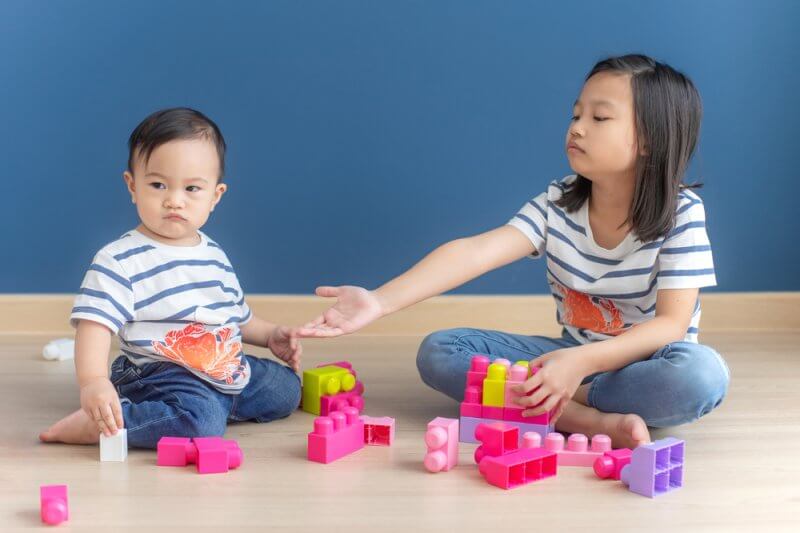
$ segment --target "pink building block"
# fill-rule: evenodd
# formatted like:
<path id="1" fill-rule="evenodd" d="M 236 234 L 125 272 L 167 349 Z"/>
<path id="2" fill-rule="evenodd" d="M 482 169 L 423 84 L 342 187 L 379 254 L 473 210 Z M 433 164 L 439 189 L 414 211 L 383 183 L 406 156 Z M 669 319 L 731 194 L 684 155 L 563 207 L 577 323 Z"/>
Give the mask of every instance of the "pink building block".
<path id="1" fill-rule="evenodd" d="M 352 407 L 347 407 L 342 411 L 335 411 L 326 416 L 317 417 L 314 422 L 314 430 L 308 434 L 308 449 L 307 454 L 308 460 L 326 464 L 334 461 L 361 449 L 364 447 L 364 423 L 359 417 L 358 410 Z"/>
<path id="2" fill-rule="evenodd" d="M 545 478 L 555 476 L 557 472 L 557 454 L 541 448 L 523 448 L 504 455 L 495 457 L 487 456 L 482 459 L 479 465 L 479 471 L 489 484 L 505 489 L 510 489 Z"/>
<path id="3" fill-rule="evenodd" d="M 56 525 L 69 519 L 69 513 L 67 489 L 67 485 L 44 485 L 40 487 L 40 513 L 41 521 L 50 525 Z"/>
<path id="4" fill-rule="evenodd" d="M 468 386 L 465 391 L 464 400 L 460 405 L 460 416 L 465 416 L 478 418 L 482 417 L 481 392 L 480 386 Z"/>
<path id="5" fill-rule="evenodd" d="M 224 439 L 220 437 L 199 437 L 192 440 L 188 438 L 176 437 L 162 437 L 157 444 L 157 465 L 162 466 L 185 466 L 192 463 L 196 464 L 198 473 L 204 474 L 211 473 L 224 473 L 239 467 L 243 461 L 243 454 L 236 441 Z"/>
<path id="6" fill-rule="evenodd" d="M 508 407 L 503 407 L 503 421 L 509 421 L 520 422 L 530 424 L 550 425 L 550 413 L 546 412 L 535 416 L 523 416 L 522 413 L 526 408 Z"/>
<path id="7" fill-rule="evenodd" d="M 504 455 L 519 448 L 519 428 L 500 422 L 486 424 L 481 424 L 476 427 L 475 434 L 475 438 L 482 444 L 474 451 L 474 459 L 479 465 L 483 458 L 488 456 L 492 457 Z"/>
<path id="8" fill-rule="evenodd" d="M 363 390 L 363 386 L 360 381 L 356 383 L 356 388 L 348 392 L 341 392 L 334 395 L 325 395 L 320 397 L 320 415 L 325 416 L 334 411 L 341 411 L 346 407 L 353 407 L 357 409 L 359 413 L 363 412 L 364 402 L 361 392 L 359 390 Z"/>
<path id="9" fill-rule="evenodd" d="M 425 435 L 425 441 L 427 448 L 427 452 L 424 459 L 424 465 L 427 470 L 434 473 L 442 471 L 448 471 L 458 464 L 459 420 L 437 417 L 428 424 L 428 428 Z"/>
<path id="10" fill-rule="evenodd" d="M 593 464 L 594 471 L 597 476 L 604 479 L 609 478 L 616 480 L 620 480 L 621 476 L 621 471 L 623 467 L 631 462 L 632 450 L 627 448 L 615 449 L 617 450 L 606 451 L 602 456 L 597 458 Z"/>
<path id="11" fill-rule="evenodd" d="M 515 401 L 520 395 L 512 390 L 512 387 L 520 385 L 527 379 L 529 372 L 529 368 L 526 366 L 515 364 L 510 368 L 505 385 L 505 392 L 504 407 L 512 407 L 517 405 Z"/>
<path id="12" fill-rule="evenodd" d="M 592 467 L 596 459 L 600 457 L 606 452 L 611 450 L 611 440 L 607 435 L 599 434 L 595 435 L 591 440 L 591 447 L 589 447 L 589 440 L 585 435 L 577 433 L 571 434 L 567 441 L 566 448 L 564 445 L 564 438 L 562 434 L 554 432 L 546 436 L 544 444 L 545 449 L 558 454 L 558 464 L 564 466 L 579 466 Z"/>
<path id="13" fill-rule="evenodd" d="M 373 445 L 390 446 L 394 443 L 395 423 L 395 419 L 390 417 L 377 417 L 361 416 L 361 419 L 364 424 L 364 442 L 368 445 Z"/>
<path id="14" fill-rule="evenodd" d="M 504 407 L 499 407 L 482 405 L 482 418 L 490 419 L 495 420 L 502 421 L 503 419 Z"/>
<path id="15" fill-rule="evenodd" d="M 230 469 L 234 469 L 241 465 L 243 459 L 243 455 L 236 441 L 223 439 L 219 437 L 204 437 L 200 438 L 195 438 L 193 441 L 197 449 L 197 470 L 199 474 L 220 473 L 226 473 Z"/>
<path id="16" fill-rule="evenodd" d="M 488 357 L 481 355 L 476 355 L 471 358 L 470 369 L 467 373 L 466 380 L 466 387 L 477 386 L 480 391 L 484 379 L 485 379 L 490 361 Z"/>
<path id="17" fill-rule="evenodd" d="M 348 361 L 337 361 L 339 362 L 334 362 L 318 364 L 315 368 L 319 368 L 327 366 L 337 366 L 348 369 L 353 372 L 355 377 L 355 372 L 352 367 L 352 364 Z"/>

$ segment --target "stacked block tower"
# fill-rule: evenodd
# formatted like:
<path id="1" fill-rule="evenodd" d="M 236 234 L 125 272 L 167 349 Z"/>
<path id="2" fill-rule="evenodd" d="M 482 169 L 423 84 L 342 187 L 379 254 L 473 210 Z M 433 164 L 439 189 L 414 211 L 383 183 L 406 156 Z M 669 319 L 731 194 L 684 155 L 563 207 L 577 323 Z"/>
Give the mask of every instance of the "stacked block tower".
<path id="1" fill-rule="evenodd" d="M 342 411 L 347 407 L 354 407 L 359 413 L 363 411 L 364 406 L 363 397 L 364 388 L 363 383 L 357 380 L 357 375 L 348 361 L 341 361 L 321 365 L 317 367 L 303 372 L 302 409 L 306 412 L 320 416 L 326 416 L 335 411 Z"/>
<path id="2" fill-rule="evenodd" d="M 460 435 L 459 440 L 463 442 L 478 443 L 474 433 L 479 424 L 500 421 L 518 428 L 520 437 L 527 432 L 537 432 L 544 439 L 553 429 L 550 419 L 550 412 L 532 417 L 522 417 L 523 409 L 513 401 L 517 394 L 511 391 L 512 387 L 522 383 L 535 372 L 536 368 L 532 371 L 527 361 L 519 361 L 513 364 L 505 359 L 497 359 L 492 364 L 487 356 L 477 355 L 472 358 L 470 369 L 467 373 L 465 393 L 460 409 Z"/>

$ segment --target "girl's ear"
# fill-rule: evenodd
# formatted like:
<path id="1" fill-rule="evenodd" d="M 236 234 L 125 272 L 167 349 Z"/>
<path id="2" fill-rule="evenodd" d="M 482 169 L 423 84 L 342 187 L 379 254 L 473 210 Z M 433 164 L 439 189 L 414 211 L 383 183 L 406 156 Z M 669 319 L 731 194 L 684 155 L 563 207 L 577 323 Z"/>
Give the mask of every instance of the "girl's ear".
<path id="1" fill-rule="evenodd" d="M 128 190 L 131 196 L 132 203 L 136 204 L 135 195 L 135 183 L 134 179 L 132 175 L 128 170 L 123 173 L 123 177 L 126 184 Z"/>
<path id="2" fill-rule="evenodd" d="M 215 188 L 214 197 L 212 202 L 210 211 L 213 212 L 214 208 L 220 201 L 223 195 L 227 190 L 227 185 L 223 183 L 218 183 Z"/>

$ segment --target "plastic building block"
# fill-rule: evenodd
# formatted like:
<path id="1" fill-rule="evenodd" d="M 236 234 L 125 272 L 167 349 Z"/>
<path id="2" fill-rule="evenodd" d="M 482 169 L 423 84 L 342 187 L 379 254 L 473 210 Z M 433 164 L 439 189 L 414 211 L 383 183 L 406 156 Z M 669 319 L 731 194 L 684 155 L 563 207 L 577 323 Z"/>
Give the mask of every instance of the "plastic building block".
<path id="1" fill-rule="evenodd" d="M 124 462 L 127 457 L 128 448 L 127 441 L 127 429 L 118 429 L 118 433 L 107 438 L 104 434 L 100 434 L 100 460 L 103 462 Z"/>
<path id="2" fill-rule="evenodd" d="M 565 446 L 564 443 L 564 438 L 562 434 L 553 432 L 547 435 L 544 441 L 544 448 L 558 454 L 558 464 L 562 466 L 579 466 L 592 467 L 596 459 L 600 457 L 606 452 L 611 450 L 611 440 L 607 435 L 599 434 L 595 435 L 591 440 L 591 445 L 589 445 L 589 440 L 585 435 L 577 433 L 570 435 Z"/>
<path id="3" fill-rule="evenodd" d="M 364 422 L 359 417 L 358 410 L 352 407 L 347 407 L 342 411 L 335 411 L 326 416 L 317 417 L 314 422 L 314 430 L 308 434 L 308 449 L 307 454 L 308 460 L 326 464 L 364 448 Z"/>
<path id="4" fill-rule="evenodd" d="M 437 417 L 429 423 L 425 436 L 425 442 L 427 447 L 427 451 L 424 460 L 424 465 L 427 470 L 434 473 L 442 471 L 448 471 L 458 464 L 458 447 L 459 421 L 455 419 Z"/>
<path id="5" fill-rule="evenodd" d="M 361 416 L 361 419 L 364 424 L 364 440 L 365 444 L 370 445 L 390 446 L 394 443 L 395 423 L 395 419 L 390 417 L 377 417 Z"/>
<path id="6" fill-rule="evenodd" d="M 472 357 L 470 365 L 470 369 L 467 373 L 466 380 L 466 388 L 476 386 L 480 389 L 483 385 L 483 381 L 485 378 L 490 361 L 488 357 L 481 355 L 477 355 Z"/>
<path id="7" fill-rule="evenodd" d="M 483 389 L 482 402 L 483 406 L 496 407 L 502 408 L 504 404 L 505 386 L 507 367 L 497 361 L 489 365 L 486 377 L 483 382 Z"/>
<path id="8" fill-rule="evenodd" d="M 303 371 L 303 383 L 302 406 L 304 411 L 314 414 L 320 415 L 320 398 L 325 395 L 334 395 L 342 391 L 348 392 L 356 388 L 356 379 L 354 373 L 348 368 L 337 365 L 328 365 Z"/>
<path id="9" fill-rule="evenodd" d="M 481 388 L 478 386 L 469 386 L 465 389 L 464 400 L 460 405 L 460 416 L 463 416 L 479 418 L 482 416 L 481 393 Z"/>
<path id="10" fill-rule="evenodd" d="M 40 487 L 40 513 L 41 521 L 50 525 L 56 525 L 69 519 L 69 513 L 67 485 L 44 485 Z"/>
<path id="11" fill-rule="evenodd" d="M 520 436 L 527 432 L 535 432 L 539 434 L 543 441 L 547 434 L 553 431 L 553 425 L 548 425 L 523 423 L 512 421 L 505 421 L 494 419 L 474 417 L 466 417 L 462 416 L 460 419 L 460 429 L 459 438 L 460 442 L 471 443 L 480 443 L 475 437 L 475 430 L 479 424 L 484 423 L 502 422 L 509 425 L 519 428 Z"/>
<path id="12" fill-rule="evenodd" d="M 550 413 L 546 412 L 535 416 L 523 416 L 522 413 L 526 408 L 510 407 L 507 406 L 503 408 L 503 420 L 506 421 L 520 422 L 530 424 L 535 424 L 548 425 L 550 422 Z"/>
<path id="13" fill-rule="evenodd" d="M 683 483 L 683 472 L 685 448 L 685 441 L 669 437 L 650 444 L 640 446 L 632 451 L 630 463 L 622 468 L 620 477 L 623 483 L 633 492 L 651 498 L 681 487 Z"/>
<path id="14" fill-rule="evenodd" d="M 475 462 L 479 464 L 483 457 L 488 456 L 500 456 L 518 449 L 520 443 L 519 432 L 519 428 L 500 422 L 496 422 L 489 424 L 482 424 L 478 425 L 475 431 L 475 438 L 482 444 L 474 451 L 474 456 Z"/>
<path id="15" fill-rule="evenodd" d="M 481 417 L 484 418 L 500 421 L 504 420 L 503 419 L 504 407 L 499 407 L 489 406 L 483 405 L 482 408 Z"/>
<path id="16" fill-rule="evenodd" d="M 607 451 L 600 457 L 595 460 L 593 467 L 595 474 L 602 479 L 610 478 L 616 480 L 620 480 L 621 471 L 624 466 L 630 463 L 632 451 L 628 447 L 615 450 Z"/>
<path id="17" fill-rule="evenodd" d="M 537 448 L 541 447 L 542 438 L 540 434 L 535 432 L 527 432 L 522 435 L 522 440 L 521 447 L 526 448 Z"/>
<path id="18" fill-rule="evenodd" d="M 243 454 L 236 441 L 228 440 L 218 437 L 207 437 L 191 439 L 180 437 L 162 437 L 157 444 L 157 466 L 185 466 L 196 462 L 198 473 L 204 474 L 209 473 L 223 473 L 240 466 L 243 460 Z"/>
<path id="19" fill-rule="evenodd" d="M 359 413 L 363 412 L 364 406 L 364 400 L 359 390 L 360 380 L 354 389 L 349 392 L 343 392 L 333 395 L 325 395 L 320 398 L 320 416 L 327 416 L 330 412 L 343 410 L 346 407 L 353 407 L 357 409 Z"/>
<path id="20" fill-rule="evenodd" d="M 223 439 L 219 437 L 201 437 L 193 440 L 197 450 L 197 470 L 199 474 L 220 473 L 225 473 L 232 469 L 236 468 L 242 464 L 243 455 L 236 441 Z"/>
<path id="21" fill-rule="evenodd" d="M 509 370 L 505 384 L 504 399 L 504 406 L 509 407 L 516 406 L 515 399 L 519 397 L 520 395 L 512 390 L 512 388 L 523 383 L 527 378 L 529 373 L 529 369 L 528 365 L 520 363 L 515 363 Z"/>
<path id="22" fill-rule="evenodd" d="M 355 376 L 355 371 L 353 371 L 352 364 L 348 361 L 339 361 L 335 362 L 318 364 L 316 368 L 320 368 L 328 366 L 337 366 L 352 371 Z"/>
<path id="23" fill-rule="evenodd" d="M 545 478 L 555 476 L 557 472 L 557 455 L 542 448 L 522 448 L 513 452 L 500 456 L 495 457 L 487 456 L 482 459 L 479 465 L 479 471 L 489 484 L 505 489 L 510 489 Z"/>

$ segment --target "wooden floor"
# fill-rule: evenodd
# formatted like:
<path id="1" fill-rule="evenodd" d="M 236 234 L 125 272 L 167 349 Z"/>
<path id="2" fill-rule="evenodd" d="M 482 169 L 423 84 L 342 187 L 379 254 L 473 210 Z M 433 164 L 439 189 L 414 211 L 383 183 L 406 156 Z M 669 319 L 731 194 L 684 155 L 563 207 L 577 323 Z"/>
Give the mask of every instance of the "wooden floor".
<path id="1" fill-rule="evenodd" d="M 353 362 L 367 388 L 365 414 L 394 416 L 397 421 L 397 441 L 392 448 L 371 447 L 327 466 L 306 461 L 306 435 L 312 426 L 312 416 L 301 412 L 279 422 L 261 425 L 246 423 L 230 426 L 227 436 L 238 440 L 246 456 L 242 468 L 227 474 L 201 476 L 189 468 L 157 468 L 153 451 L 131 450 L 127 463 L 100 463 L 98 447 L 38 444 L 38 431 L 79 406 L 72 362 L 46 362 L 39 355 L 48 337 L 31 335 L 0 335 L 0 352 L 7 365 L 0 370 L 0 531 L 40 527 L 38 512 L 38 489 L 41 484 L 68 483 L 71 518 L 60 530 L 145 531 L 264 529 L 326 530 L 466 530 L 569 531 L 579 528 L 598 530 L 699 531 L 800 530 L 800 390 L 800 332 L 768 332 L 707 333 L 702 340 L 723 352 L 733 373 L 728 397 L 718 410 L 695 424 L 654 433 L 654 438 L 671 435 L 687 440 L 685 487 L 654 500 L 631 494 L 617 482 L 597 480 L 589 469 L 562 467 L 557 477 L 507 492 L 485 484 L 471 459 L 474 445 L 461 445 L 461 465 L 449 473 L 429 474 L 422 467 L 424 427 L 435 416 L 457 416 L 457 404 L 424 387 L 416 372 L 414 358 L 420 337 L 365 336 L 306 342 L 306 365 L 346 358 Z"/>

